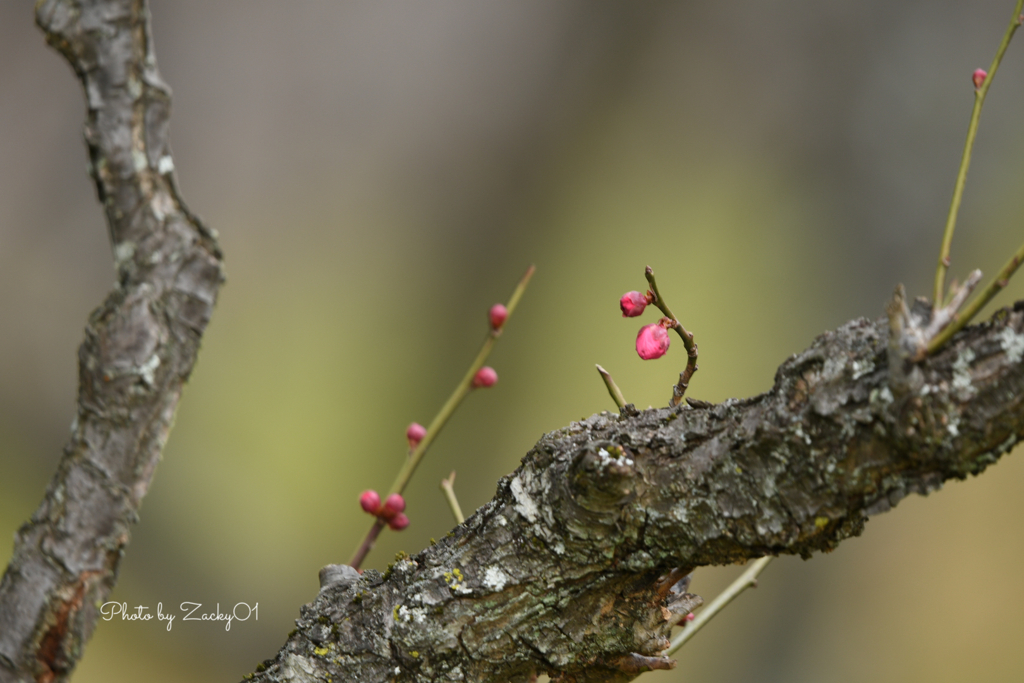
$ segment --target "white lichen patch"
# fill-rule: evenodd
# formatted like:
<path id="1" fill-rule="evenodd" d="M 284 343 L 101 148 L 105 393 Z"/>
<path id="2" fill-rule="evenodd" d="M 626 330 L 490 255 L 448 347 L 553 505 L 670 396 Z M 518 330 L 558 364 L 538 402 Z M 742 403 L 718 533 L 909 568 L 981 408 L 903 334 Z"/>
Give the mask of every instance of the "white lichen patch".
<path id="1" fill-rule="evenodd" d="M 974 392 L 970 371 L 970 364 L 976 357 L 974 351 L 968 348 L 963 350 L 958 356 L 956 360 L 953 364 L 953 370 L 952 389 L 958 393 L 962 400 L 968 400 Z"/>
<path id="2" fill-rule="evenodd" d="M 496 592 L 500 592 L 511 579 L 501 568 L 495 566 L 487 567 L 483 580 L 484 585 Z"/>
<path id="3" fill-rule="evenodd" d="M 863 360 L 856 360 L 850 365 L 852 379 L 856 380 L 865 375 L 875 370 L 875 364 L 869 359 L 865 359 Z"/>
<path id="4" fill-rule="evenodd" d="M 956 437 L 960 434 L 958 428 L 960 420 L 959 414 L 955 412 L 950 412 L 949 419 L 947 426 L 947 430 L 951 437 Z"/>
<path id="5" fill-rule="evenodd" d="M 834 378 L 842 374 L 845 368 L 846 363 L 844 358 L 828 357 L 824 363 L 821 372 L 821 378 L 826 381 Z"/>
<path id="6" fill-rule="evenodd" d="M 886 385 L 880 389 L 871 389 L 871 392 L 867 399 L 867 402 L 881 408 L 885 408 L 889 403 L 893 402 L 893 393 Z"/>
<path id="7" fill-rule="evenodd" d="M 136 172 L 139 172 L 147 168 L 148 164 L 147 158 L 144 152 L 138 149 L 132 149 L 132 155 L 133 165 Z"/>
<path id="8" fill-rule="evenodd" d="M 158 172 L 162 175 L 170 173 L 174 170 L 174 165 L 173 158 L 169 155 L 165 155 L 158 160 Z"/>
<path id="9" fill-rule="evenodd" d="M 279 676 L 283 681 L 291 681 L 295 683 L 319 683 L 319 679 L 316 674 L 317 668 L 315 664 L 307 658 L 294 653 L 288 653 L 284 658 L 281 664 Z"/>
<path id="10" fill-rule="evenodd" d="M 669 515 L 672 519 L 684 524 L 688 522 L 688 516 L 689 508 L 685 502 L 681 502 L 671 508 Z"/>
<path id="11" fill-rule="evenodd" d="M 393 616 L 395 621 L 399 623 L 409 623 L 411 622 L 419 624 L 425 623 L 426 619 L 426 611 L 421 608 L 416 608 L 410 609 L 404 605 L 399 605 L 393 611 Z"/>
<path id="12" fill-rule="evenodd" d="M 597 453 L 600 459 L 599 468 L 602 469 L 606 468 L 610 463 L 620 467 L 625 466 L 630 467 L 634 464 L 633 460 L 627 457 L 624 453 L 618 456 L 613 458 L 609 452 L 604 448 L 600 448 Z"/>
<path id="13" fill-rule="evenodd" d="M 115 266 L 119 266 L 133 258 L 136 248 L 136 244 L 131 241 L 125 241 L 117 244 L 114 248 L 114 252 Z"/>
<path id="14" fill-rule="evenodd" d="M 811 437 L 805 433 L 802 429 L 801 425 L 798 424 L 794 430 L 794 434 L 799 438 L 804 441 L 805 445 L 811 445 L 812 441 Z"/>
<path id="15" fill-rule="evenodd" d="M 999 334 L 1000 345 L 1010 363 L 1019 363 L 1024 355 L 1024 335 L 1018 333 L 1010 327 L 1005 327 Z"/>
<path id="16" fill-rule="evenodd" d="M 519 477 L 513 478 L 510 484 L 510 489 L 516 501 L 515 507 L 516 511 L 528 521 L 532 523 L 536 521 L 538 517 L 538 507 L 531 497 L 527 494 Z"/>
<path id="17" fill-rule="evenodd" d="M 160 357 L 156 354 L 154 354 L 141 366 L 137 370 L 138 374 L 147 385 L 152 386 L 155 378 L 154 373 L 161 364 Z"/>

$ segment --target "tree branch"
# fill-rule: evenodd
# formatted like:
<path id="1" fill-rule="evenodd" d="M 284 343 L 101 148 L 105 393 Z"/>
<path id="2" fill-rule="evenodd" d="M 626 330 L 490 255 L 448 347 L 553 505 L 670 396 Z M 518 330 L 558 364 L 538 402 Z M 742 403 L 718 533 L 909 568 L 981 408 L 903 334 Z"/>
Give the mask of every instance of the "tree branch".
<path id="1" fill-rule="evenodd" d="M 37 3 L 37 21 L 50 45 L 64 55 L 84 85 L 87 108 L 85 139 L 98 196 L 106 213 L 117 272 L 117 286 L 90 316 L 79 352 L 79 390 L 72 436 L 39 508 L 17 534 L 12 559 L 0 583 L 0 681 L 66 681 L 96 623 L 97 609 L 115 584 L 118 565 L 170 429 L 181 390 L 195 362 L 201 336 L 209 320 L 223 276 L 221 255 L 214 235 L 187 209 L 176 186 L 168 139 L 170 91 L 158 74 L 152 43 L 147 4 L 141 0 L 48 0 Z"/>
<path id="2" fill-rule="evenodd" d="M 937 356 L 915 365 L 888 340 L 888 322 L 857 320 L 823 336 L 779 367 L 773 389 L 763 395 L 714 405 L 599 414 L 542 437 L 515 472 L 501 479 L 495 497 L 439 543 L 410 558 L 398 558 L 384 575 L 370 570 L 360 575 L 334 565 L 314 602 L 302 608 L 298 626 L 276 658 L 265 663 L 254 677 L 263 681 L 524 681 L 541 671 L 564 683 L 628 682 L 643 671 L 673 665 L 663 655 L 671 627 L 701 602 L 680 579 L 695 566 L 732 563 L 771 554 L 812 555 L 861 532 L 868 516 L 888 510 L 910 492 L 928 494 L 948 479 L 977 474 L 1010 448 L 1024 432 L 1024 303 L 984 324 L 968 328 Z"/>

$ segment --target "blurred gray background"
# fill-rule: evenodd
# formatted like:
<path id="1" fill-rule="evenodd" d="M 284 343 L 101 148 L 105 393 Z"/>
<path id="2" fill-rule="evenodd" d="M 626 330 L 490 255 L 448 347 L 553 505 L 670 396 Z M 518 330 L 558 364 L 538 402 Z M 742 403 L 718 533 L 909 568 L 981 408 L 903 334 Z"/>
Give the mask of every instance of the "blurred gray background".
<path id="1" fill-rule="evenodd" d="M 927 296 L 972 101 L 970 73 L 989 64 L 1013 7 L 1008 0 L 693 2 L 370 2 L 153 0 L 152 12 L 160 70 L 174 89 L 173 142 L 180 183 L 190 205 L 221 233 L 229 276 L 112 599 L 171 610 L 187 599 L 208 607 L 259 602 L 259 622 L 222 624 L 101 622 L 75 680 L 235 681 L 282 645 L 301 604 L 315 597 L 319 567 L 348 559 L 370 521 L 356 505 L 361 489 L 387 489 L 403 457 L 405 425 L 429 420 L 464 371 L 486 330 L 486 312 L 533 262 L 538 273 L 491 360 L 501 379 L 495 388 L 471 396 L 433 448 L 407 495 L 411 527 L 384 536 L 367 564 L 382 568 L 398 550 L 417 551 L 453 525 L 436 485 L 452 468 L 464 510 L 476 509 L 542 433 L 612 406 L 593 366 L 601 362 L 638 406 L 663 405 L 686 356 L 676 347 L 662 360 L 641 363 L 632 348 L 639 321 L 619 318 L 617 297 L 644 286 L 643 267 L 653 265 L 666 297 L 699 342 L 702 358 L 690 394 L 713 402 L 767 390 L 778 364 L 820 333 L 857 316 L 878 317 L 895 283 Z M 676 671 L 645 674 L 650 681 L 1018 681 L 1024 679 L 1021 563 L 1024 466 L 1014 455 L 976 479 L 904 503 L 828 556 L 783 559 L 683 651 Z M 36 507 L 61 451 L 73 413 L 76 350 L 88 312 L 103 299 L 114 278 L 104 223 L 85 169 L 82 93 L 70 69 L 43 41 L 26 0 L 0 0 L 0 529 L 7 538 Z M 994 272 L 1021 242 L 1020 187 L 1024 174 L 1024 45 L 1014 44 L 994 85 L 982 121 L 950 273 Z M 692 588 L 710 600 L 740 569 L 699 569 Z M 1019 281 L 995 305 L 1024 296 Z"/>

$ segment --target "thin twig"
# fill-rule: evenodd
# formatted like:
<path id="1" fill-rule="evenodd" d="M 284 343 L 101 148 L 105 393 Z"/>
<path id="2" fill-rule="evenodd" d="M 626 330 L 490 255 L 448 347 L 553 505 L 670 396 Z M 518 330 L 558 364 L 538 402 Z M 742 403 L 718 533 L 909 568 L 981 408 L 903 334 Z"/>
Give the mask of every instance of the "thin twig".
<path id="1" fill-rule="evenodd" d="M 684 328 L 665 302 L 659 290 L 651 267 L 647 266 L 645 272 L 646 277 L 651 287 L 654 297 L 652 303 L 656 306 L 669 318 L 673 321 L 672 327 L 682 339 L 687 352 L 688 358 L 686 367 L 680 375 L 679 382 L 673 387 L 673 396 L 670 402 L 670 406 L 677 406 L 682 400 L 692 375 L 697 371 L 698 348 L 693 339 L 693 335 Z"/>
<path id="2" fill-rule="evenodd" d="M 457 523 L 461 524 L 466 520 L 460 506 L 453 488 L 456 473 L 452 470 L 449 477 L 441 480 L 440 486 L 446 497 L 448 504 Z"/>
<path id="3" fill-rule="evenodd" d="M 373 547 L 375 543 L 386 523 L 383 519 L 378 517 L 358 548 L 357 549 L 350 564 L 357 570 L 362 561 Z"/>
<path id="4" fill-rule="evenodd" d="M 611 397 L 621 411 L 624 407 L 626 402 L 621 391 L 614 381 L 610 374 L 601 366 L 598 363 L 596 366 L 597 370 L 601 376 Z"/>
<path id="5" fill-rule="evenodd" d="M 1021 24 L 1021 13 L 1024 8 L 1024 0 L 1018 0 L 1012 18 L 986 76 L 980 87 L 975 89 L 975 99 L 961 161 L 947 218 L 938 261 L 934 286 L 933 305 L 937 311 L 942 305 L 946 271 L 950 263 L 950 249 L 971 157 L 981 111 L 988 91 L 1011 39 L 1016 30 Z"/>
<path id="6" fill-rule="evenodd" d="M 965 309 L 958 314 L 957 318 L 930 342 L 927 349 L 928 354 L 933 353 L 946 343 L 950 338 L 971 321 L 978 312 L 997 294 L 1007 286 L 1009 279 L 1024 260 L 1024 245 L 1022 245 L 992 280 Z"/>
<path id="7" fill-rule="evenodd" d="M 456 409 L 472 388 L 473 379 L 477 372 L 484 364 L 503 329 L 511 317 L 536 268 L 531 265 L 518 283 L 506 306 L 507 316 L 502 327 L 490 330 L 479 352 L 463 378 L 430 424 L 423 438 L 406 459 L 390 489 L 390 493 L 402 493 L 427 450 Z M 372 527 L 366 538 L 361 544 L 350 562 L 351 566 L 358 569 L 374 542 L 369 537 L 373 531 Z"/>
<path id="8" fill-rule="evenodd" d="M 774 556 L 766 556 L 757 560 L 738 578 L 724 591 L 717 596 L 709 605 L 701 610 L 693 621 L 686 625 L 681 633 L 672 641 L 666 655 L 672 655 L 690 639 L 709 621 L 744 591 L 749 588 L 757 586 L 757 577 L 772 560 Z"/>

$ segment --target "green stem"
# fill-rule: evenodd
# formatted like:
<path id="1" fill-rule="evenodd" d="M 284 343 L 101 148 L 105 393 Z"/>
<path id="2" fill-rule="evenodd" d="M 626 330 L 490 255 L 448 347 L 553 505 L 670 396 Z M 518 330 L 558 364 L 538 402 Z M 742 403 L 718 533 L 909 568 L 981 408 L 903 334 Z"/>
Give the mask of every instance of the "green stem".
<path id="1" fill-rule="evenodd" d="M 456 472 L 452 471 L 449 477 L 441 480 L 440 486 L 445 495 L 446 499 L 457 524 L 462 524 L 465 520 L 465 518 L 455 494 L 453 486 Z"/>
<path id="2" fill-rule="evenodd" d="M 699 612 L 694 620 L 686 625 L 683 630 L 672 642 L 666 654 L 671 655 L 690 639 L 709 621 L 744 591 L 748 588 L 757 587 L 757 577 L 772 560 L 773 556 L 767 556 L 759 559 L 706 607 Z"/>
<path id="3" fill-rule="evenodd" d="M 482 347 L 461 381 L 428 427 L 424 437 L 407 459 L 391 487 L 390 493 L 402 493 L 419 463 L 430 446 L 461 402 L 472 389 L 472 382 L 477 372 L 484 364 L 508 320 L 512 315 L 535 270 L 531 265 L 518 284 L 507 304 L 507 316 L 502 328 L 490 331 L 484 341 Z"/>
<path id="4" fill-rule="evenodd" d="M 507 324 L 535 271 L 535 267 L 531 265 L 518 283 L 506 306 L 507 315 L 501 329 L 491 329 L 484 341 L 479 352 L 460 383 L 456 387 L 444 405 L 427 428 L 425 435 L 404 461 L 403 465 L 390 489 L 389 493 L 403 493 L 417 467 L 428 449 L 461 402 L 472 388 L 472 381 L 477 372 L 484 364 L 503 329 Z M 354 560 L 358 558 L 360 563 L 364 556 L 359 558 L 358 553 L 353 559 L 352 566 L 358 569 L 360 564 Z"/>
<path id="5" fill-rule="evenodd" d="M 950 250 L 974 143 L 981 111 L 985 98 L 1007 48 L 1013 35 L 1021 23 L 1021 13 L 1024 8 L 1024 0 L 1018 0 L 1012 18 L 983 83 L 975 92 L 975 99 L 961 161 L 948 214 L 939 255 L 934 286 L 933 306 L 937 311 L 942 304 L 946 272 L 950 262 Z"/>
<path id="6" fill-rule="evenodd" d="M 622 393 L 611 376 L 603 367 L 598 364 L 596 367 L 603 380 L 610 395 L 620 410 L 624 408 L 626 403 Z"/>
<path id="7" fill-rule="evenodd" d="M 692 376 L 697 370 L 698 349 L 693 339 L 693 335 L 685 329 L 667 305 L 659 290 L 651 266 L 646 266 L 645 274 L 655 298 L 652 303 L 660 309 L 665 315 L 673 321 L 672 327 L 682 339 L 688 355 L 687 366 L 680 375 L 680 379 L 673 391 L 673 397 L 670 402 L 670 406 L 676 406 L 681 402 Z"/>
<path id="8" fill-rule="evenodd" d="M 971 321 L 978 312 L 997 294 L 1007 286 L 1009 279 L 1024 260 L 1024 245 L 1022 245 L 1008 261 L 1000 271 L 966 308 L 958 313 L 955 320 L 930 342 L 927 348 L 927 353 L 932 354 L 944 345 L 950 338 Z"/>

